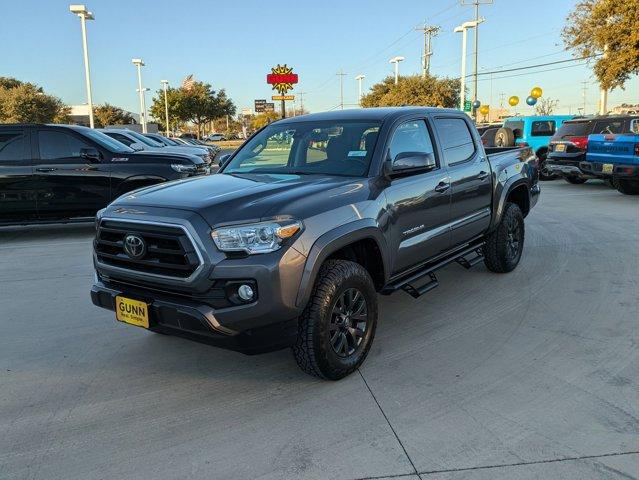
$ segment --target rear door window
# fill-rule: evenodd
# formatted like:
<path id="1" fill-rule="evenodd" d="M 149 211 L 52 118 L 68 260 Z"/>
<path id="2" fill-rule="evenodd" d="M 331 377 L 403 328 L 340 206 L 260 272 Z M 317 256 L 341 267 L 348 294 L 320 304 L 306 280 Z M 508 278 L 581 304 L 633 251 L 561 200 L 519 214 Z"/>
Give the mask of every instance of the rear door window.
<path id="1" fill-rule="evenodd" d="M 80 154 L 82 149 L 87 148 L 91 148 L 91 146 L 75 136 L 59 131 L 40 131 L 38 134 L 38 141 L 41 160 L 57 160 L 73 158 L 81 158 Z"/>
<path id="2" fill-rule="evenodd" d="M 0 130 L 0 164 L 26 160 L 25 149 L 26 145 L 24 131 L 18 130 Z"/>
<path id="3" fill-rule="evenodd" d="M 531 136 L 535 137 L 538 136 L 553 136 L 556 130 L 556 125 L 555 121 L 549 120 L 547 121 L 533 121 L 531 125 Z"/>
<path id="4" fill-rule="evenodd" d="M 604 120 L 599 120 L 595 122 L 594 130 L 593 133 L 598 134 L 615 134 L 624 133 L 624 121 L 620 119 L 608 119 Z"/>
<path id="5" fill-rule="evenodd" d="M 457 118 L 439 117 L 434 120 L 435 127 L 439 136 L 444 157 L 448 165 L 451 165 L 469 160 L 473 155 L 475 151 L 475 146 L 472 135 L 467 124 L 463 119 Z"/>

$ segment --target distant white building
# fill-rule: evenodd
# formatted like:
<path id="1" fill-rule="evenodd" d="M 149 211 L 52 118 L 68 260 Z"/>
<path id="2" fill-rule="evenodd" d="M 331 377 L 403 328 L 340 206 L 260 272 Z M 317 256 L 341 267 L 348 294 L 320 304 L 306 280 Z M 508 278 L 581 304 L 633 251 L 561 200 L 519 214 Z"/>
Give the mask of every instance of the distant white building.
<path id="1" fill-rule="evenodd" d="M 89 126 L 89 109 L 87 104 L 83 104 L 79 105 L 70 105 L 70 123 L 77 125 Z M 127 112 L 134 118 L 136 124 L 139 124 L 139 114 L 131 112 Z"/>
<path id="2" fill-rule="evenodd" d="M 639 104 L 632 105 L 624 103 L 623 104 L 616 106 L 612 108 L 611 113 L 616 114 L 622 114 L 626 115 L 631 114 L 639 114 Z"/>

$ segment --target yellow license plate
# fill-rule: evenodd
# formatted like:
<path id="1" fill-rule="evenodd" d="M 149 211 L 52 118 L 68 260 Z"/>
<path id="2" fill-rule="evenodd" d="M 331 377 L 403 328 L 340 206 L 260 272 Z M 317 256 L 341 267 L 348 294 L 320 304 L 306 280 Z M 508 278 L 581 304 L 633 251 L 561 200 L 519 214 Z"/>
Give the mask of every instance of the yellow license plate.
<path id="1" fill-rule="evenodd" d="M 565 152 L 566 150 L 566 145 L 562 144 L 557 144 L 555 147 L 555 151 L 558 152 Z"/>
<path id="2" fill-rule="evenodd" d="M 149 328 L 148 309 L 148 304 L 143 302 L 119 296 L 116 296 L 116 318 L 118 321 L 145 328 Z"/>
<path id="3" fill-rule="evenodd" d="M 603 164 L 602 169 L 602 173 L 613 173 L 614 171 L 614 165 L 612 164 Z"/>

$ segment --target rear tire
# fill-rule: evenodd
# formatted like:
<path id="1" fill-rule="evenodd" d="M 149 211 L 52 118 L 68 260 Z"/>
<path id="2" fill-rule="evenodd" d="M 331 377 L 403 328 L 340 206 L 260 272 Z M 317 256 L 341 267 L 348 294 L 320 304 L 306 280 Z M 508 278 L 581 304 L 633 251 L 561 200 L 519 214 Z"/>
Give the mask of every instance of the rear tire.
<path id="1" fill-rule="evenodd" d="M 609 187 L 610 188 L 615 189 L 617 188 L 616 185 L 615 181 L 611 178 L 605 178 L 603 181 L 605 185 Z"/>
<path id="2" fill-rule="evenodd" d="M 515 269 L 519 262 L 523 251 L 525 232 L 523 215 L 519 206 L 513 203 L 507 203 L 501 220 L 497 228 L 487 235 L 483 249 L 484 258 L 484 262 L 486 266 L 490 271 L 498 273 L 506 273 Z"/>
<path id="3" fill-rule="evenodd" d="M 614 183 L 616 187 L 619 192 L 625 195 L 639 195 L 639 180 L 619 179 L 615 179 Z"/>
<path id="4" fill-rule="evenodd" d="M 507 127 L 502 127 L 497 130 L 494 139 L 494 145 L 497 147 L 510 147 L 514 146 L 515 138 L 513 130 Z"/>
<path id="5" fill-rule="evenodd" d="M 587 182 L 587 179 L 573 176 L 569 176 L 571 177 L 564 177 L 564 178 L 567 182 L 571 184 L 578 185 L 583 184 Z"/>
<path id="6" fill-rule="evenodd" d="M 547 150 L 537 151 L 537 156 L 539 163 L 539 176 L 540 180 L 544 181 L 548 181 L 553 180 L 557 178 L 557 176 L 549 171 L 546 164 L 547 156 Z"/>
<path id="7" fill-rule="evenodd" d="M 298 366 L 305 372 L 311 375 L 330 380 L 338 380 L 354 372 L 364 361 L 369 351 L 374 338 L 378 314 L 377 295 L 372 279 L 366 270 L 360 265 L 354 262 L 341 260 L 328 260 L 321 267 L 307 306 L 299 319 L 298 336 L 292 350 Z"/>

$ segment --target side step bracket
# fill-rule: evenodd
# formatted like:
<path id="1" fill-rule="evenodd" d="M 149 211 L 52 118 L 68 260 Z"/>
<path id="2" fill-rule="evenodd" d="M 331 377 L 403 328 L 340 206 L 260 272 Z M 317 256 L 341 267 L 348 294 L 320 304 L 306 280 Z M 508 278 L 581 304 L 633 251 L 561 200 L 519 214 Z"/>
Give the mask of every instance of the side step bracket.
<path id="1" fill-rule="evenodd" d="M 455 261 L 466 269 L 470 269 L 474 266 L 483 261 L 484 257 L 481 249 L 479 248 L 473 252 L 475 255 L 469 259 L 465 257 L 460 257 Z"/>
<path id="2" fill-rule="evenodd" d="M 419 287 L 415 287 L 411 284 L 405 284 L 400 288 L 409 294 L 414 298 L 417 298 L 440 285 L 434 273 L 430 272 L 429 274 L 429 281 L 423 285 Z"/>

